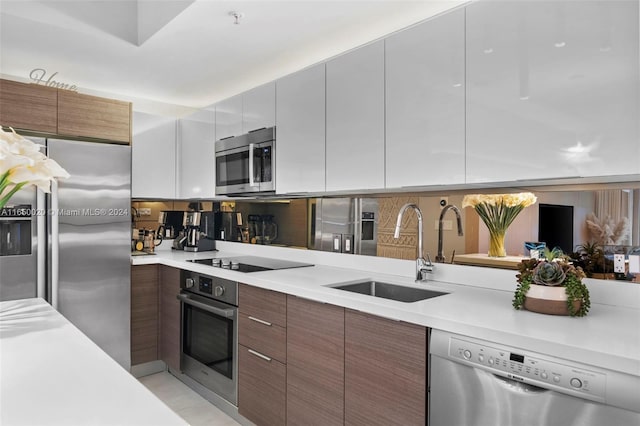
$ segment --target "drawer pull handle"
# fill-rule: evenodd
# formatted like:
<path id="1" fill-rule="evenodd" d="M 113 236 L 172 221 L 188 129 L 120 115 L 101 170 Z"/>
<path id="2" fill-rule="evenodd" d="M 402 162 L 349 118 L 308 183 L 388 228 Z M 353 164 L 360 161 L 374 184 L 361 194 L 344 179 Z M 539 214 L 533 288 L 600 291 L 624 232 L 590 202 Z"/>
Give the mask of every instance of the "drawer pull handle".
<path id="1" fill-rule="evenodd" d="M 247 317 L 251 320 L 267 326 L 272 326 L 272 323 L 266 321 L 250 316 Z"/>
<path id="2" fill-rule="evenodd" d="M 248 352 L 266 361 L 271 362 L 272 359 L 260 353 L 250 349 L 248 349 Z"/>

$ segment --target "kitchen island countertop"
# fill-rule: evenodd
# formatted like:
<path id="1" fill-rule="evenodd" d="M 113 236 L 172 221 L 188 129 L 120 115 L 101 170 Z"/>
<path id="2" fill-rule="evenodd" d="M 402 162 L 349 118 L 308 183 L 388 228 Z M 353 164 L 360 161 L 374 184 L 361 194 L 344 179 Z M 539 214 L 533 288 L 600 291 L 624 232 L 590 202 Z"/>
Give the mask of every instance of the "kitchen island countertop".
<path id="1" fill-rule="evenodd" d="M 72 324 L 42 299 L 35 298 L 0 302 L 0 424 L 5 425 L 138 425 L 186 425 L 187 423 L 176 414 Z"/>
<path id="2" fill-rule="evenodd" d="M 334 253 L 321 253 L 311 250 L 295 250 L 282 248 L 260 247 L 244 244 L 222 243 L 217 252 L 188 253 L 177 251 L 158 251 L 156 256 L 137 257 L 132 259 L 132 265 L 160 264 L 216 276 L 324 303 L 332 304 L 376 315 L 473 337 L 521 349 L 565 359 L 636 376 L 640 381 L 640 308 L 624 305 L 625 301 L 640 298 L 640 287 L 628 283 L 616 297 L 622 306 L 613 306 L 608 299 L 594 304 L 594 297 L 602 295 L 602 287 L 617 287 L 613 282 L 589 283 L 593 304 L 588 315 L 581 318 L 546 315 L 512 309 L 512 302 L 515 280 L 514 271 L 437 264 L 433 279 L 427 283 L 415 284 L 411 276 L 414 266 L 413 262 L 353 255 L 329 256 Z M 330 286 L 362 279 L 372 279 L 410 286 L 417 286 L 450 293 L 443 296 L 411 303 L 399 302 L 335 289 Z M 246 273 L 222 269 L 186 261 L 190 259 L 234 256 L 247 254 L 314 263 L 313 267 Z M 456 274 L 477 276 L 478 285 L 458 282 Z"/>

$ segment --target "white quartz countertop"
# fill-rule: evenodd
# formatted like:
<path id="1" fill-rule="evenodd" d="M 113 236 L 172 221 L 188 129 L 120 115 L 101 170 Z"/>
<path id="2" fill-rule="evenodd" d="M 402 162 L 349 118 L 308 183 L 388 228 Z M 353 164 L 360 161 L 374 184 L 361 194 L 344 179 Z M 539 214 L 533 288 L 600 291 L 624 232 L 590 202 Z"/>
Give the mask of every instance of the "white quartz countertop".
<path id="1" fill-rule="evenodd" d="M 0 422 L 3 426 L 24 425 L 62 425 L 66 426 L 83 425 L 187 425 L 184 421 L 80 331 L 42 299 L 25 299 L 14 301 L 0 302 Z"/>
<path id="2" fill-rule="evenodd" d="M 132 265 L 159 264 L 195 271 L 297 296 L 389 318 L 473 337 L 519 349 L 557 357 L 640 377 L 640 309 L 593 302 L 593 293 L 599 294 L 597 287 L 592 292 L 592 306 L 587 316 L 582 318 L 546 315 L 512 309 L 512 300 L 515 287 L 514 271 L 484 272 L 487 268 L 471 269 L 454 265 L 435 265 L 445 271 L 426 284 L 415 284 L 410 275 L 413 264 L 409 264 L 409 274 L 397 275 L 393 264 L 384 259 L 367 259 L 363 256 L 344 255 L 350 267 L 325 266 L 316 260 L 329 257 L 302 250 L 294 251 L 269 249 L 262 254 L 258 249 L 243 250 L 242 244 L 226 245 L 217 252 L 187 253 L 175 251 L 160 251 L 155 255 L 132 258 Z M 407 303 L 358 294 L 332 288 L 333 285 L 362 279 L 372 279 L 409 286 L 423 287 L 449 294 L 422 301 Z M 239 256 L 249 254 L 271 257 L 280 252 L 284 259 L 314 263 L 313 267 L 245 273 L 191 263 L 187 259 Z M 492 273 L 508 282 L 502 290 L 500 283 L 491 282 L 477 286 L 458 283 L 447 270 L 461 268 L 483 274 Z M 391 265 L 388 269 L 395 274 L 386 274 L 372 262 Z M 631 287 L 632 298 L 640 294 Z M 229 245 L 234 251 L 226 250 Z"/>

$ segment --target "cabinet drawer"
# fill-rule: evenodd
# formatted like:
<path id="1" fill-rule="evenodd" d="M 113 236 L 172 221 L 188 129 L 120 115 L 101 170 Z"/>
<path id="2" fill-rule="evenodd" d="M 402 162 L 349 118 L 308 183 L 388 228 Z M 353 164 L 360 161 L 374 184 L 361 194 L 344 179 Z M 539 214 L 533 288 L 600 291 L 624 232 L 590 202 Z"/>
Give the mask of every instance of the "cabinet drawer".
<path id="1" fill-rule="evenodd" d="M 240 284 L 239 289 L 239 308 L 240 314 L 253 317 L 260 320 L 286 328 L 286 295 L 282 293 L 277 292 L 254 287 L 244 284 Z"/>
<path id="2" fill-rule="evenodd" d="M 254 352 L 250 352 L 249 348 L 239 345 L 239 367 L 238 400 L 238 412 L 242 415 L 258 425 L 276 426 L 285 424 L 286 402 L 286 366 L 274 359 L 266 359 Z"/>
<path id="3" fill-rule="evenodd" d="M 251 316 L 239 314 L 239 343 L 286 364 L 286 329 L 282 327 Z"/>

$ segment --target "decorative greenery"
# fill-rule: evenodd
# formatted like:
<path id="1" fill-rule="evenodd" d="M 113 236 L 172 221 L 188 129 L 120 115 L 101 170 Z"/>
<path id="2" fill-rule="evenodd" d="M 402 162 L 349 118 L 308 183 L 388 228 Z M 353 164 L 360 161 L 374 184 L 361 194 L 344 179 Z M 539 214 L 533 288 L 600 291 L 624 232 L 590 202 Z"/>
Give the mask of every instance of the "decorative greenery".
<path id="1" fill-rule="evenodd" d="M 597 242 L 590 242 L 576 246 L 576 252 L 572 254 L 572 258 L 575 259 L 577 265 L 581 266 L 588 277 L 591 278 L 594 273 L 612 273 L 614 269 L 612 260 L 607 258 L 603 249 Z"/>
<path id="2" fill-rule="evenodd" d="M 567 307 L 570 315 L 582 317 L 588 313 L 590 306 L 590 297 L 588 289 L 582 281 L 586 276 L 581 267 L 575 267 L 559 249 L 549 250 L 545 248 L 544 259 L 525 259 L 518 264 L 517 286 L 512 304 L 515 309 L 522 309 L 526 296 L 531 284 L 551 286 L 564 286 L 567 297 Z M 581 301 L 580 307 L 576 310 L 573 305 L 575 301 Z"/>
<path id="3" fill-rule="evenodd" d="M 507 255 L 504 249 L 504 238 L 507 229 L 520 212 L 526 207 L 535 203 L 537 199 L 533 193 L 527 192 L 528 193 L 506 194 L 472 194 L 464 196 L 462 204 L 463 208 L 468 207 L 473 207 L 487 227 L 490 235 L 489 257 L 503 257 Z"/>

